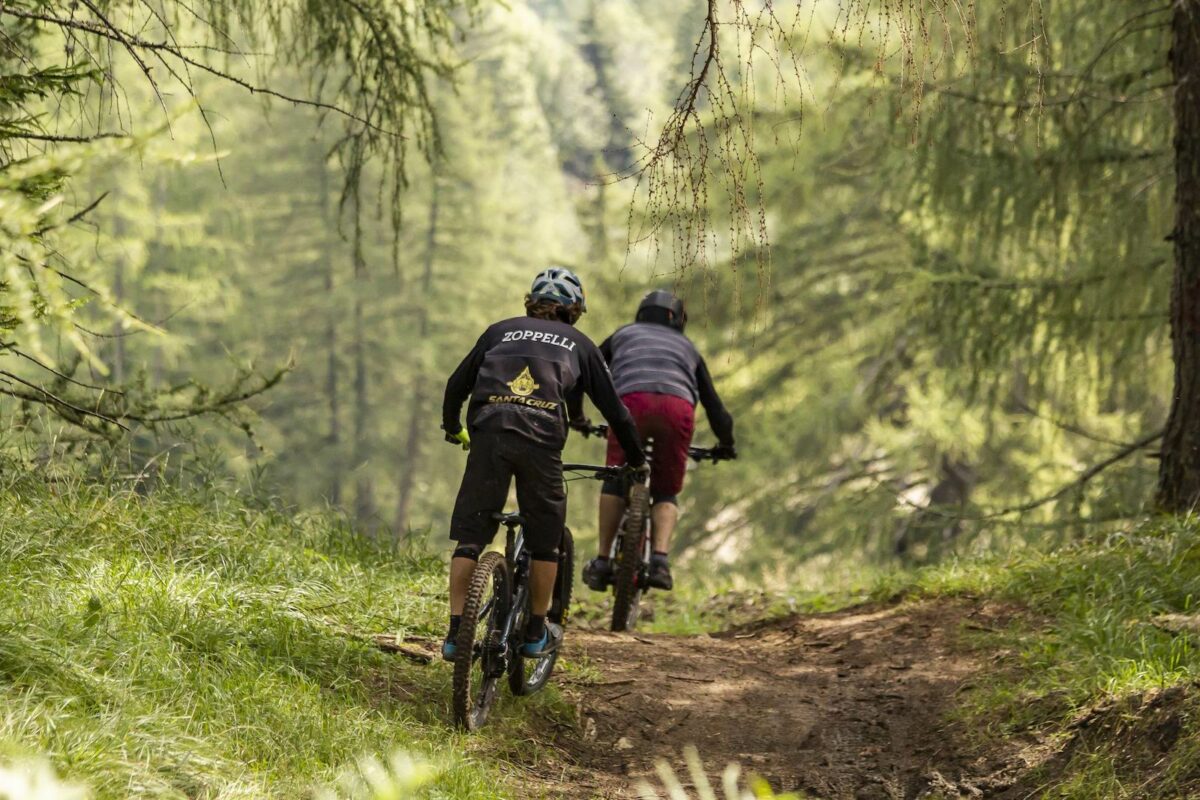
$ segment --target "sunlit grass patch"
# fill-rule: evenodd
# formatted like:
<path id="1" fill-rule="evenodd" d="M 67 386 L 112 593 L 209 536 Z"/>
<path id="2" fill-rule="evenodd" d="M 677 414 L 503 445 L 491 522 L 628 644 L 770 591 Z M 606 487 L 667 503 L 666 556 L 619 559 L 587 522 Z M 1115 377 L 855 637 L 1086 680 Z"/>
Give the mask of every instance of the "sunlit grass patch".
<path id="1" fill-rule="evenodd" d="M 9 754 L 47 754 L 68 779 L 84 781 L 97 797 L 300 797 L 364 753 L 405 749 L 437 767 L 431 790 L 444 797 L 497 797 L 507 791 L 490 761 L 496 755 L 534 760 L 532 712 L 554 719 L 570 714 L 553 691 L 526 702 L 506 699 L 484 735 L 468 737 L 452 730 L 449 709 L 450 670 L 443 663 L 419 664 L 377 650 L 369 637 L 382 632 L 440 638 L 445 614 L 445 566 L 438 558 L 370 545 L 332 518 L 250 509 L 227 498 L 190 496 L 166 488 L 149 495 L 72 483 L 53 492 L 27 484 L 0 493 L 0 579 L 8 589 L 0 598 L 0 747 Z"/>

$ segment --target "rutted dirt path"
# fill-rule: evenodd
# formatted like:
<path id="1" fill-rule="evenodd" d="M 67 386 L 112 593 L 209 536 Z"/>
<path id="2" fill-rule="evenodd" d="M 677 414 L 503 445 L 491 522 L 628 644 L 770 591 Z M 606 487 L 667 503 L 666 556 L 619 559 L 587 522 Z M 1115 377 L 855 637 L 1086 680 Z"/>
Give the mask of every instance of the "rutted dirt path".
<path id="1" fill-rule="evenodd" d="M 572 630 L 565 656 L 595 665 L 601 676 L 595 683 L 565 687 L 579 706 L 579 729 L 558 734 L 563 757 L 552 780 L 557 796 L 569 798 L 635 797 L 633 779 L 651 774 L 655 760 L 664 757 L 678 765 L 682 747 L 694 743 L 714 774 L 732 760 L 766 778 L 775 790 L 794 790 L 825 800 L 991 796 L 1012 783 L 1001 778 L 1012 752 L 983 756 L 973 751 L 948 717 L 958 693 L 990 665 L 989 654 L 972 651 L 961 642 L 964 629 L 993 627 L 1003 622 L 1004 609 L 942 601 L 799 617 L 714 636 L 679 637 Z"/>

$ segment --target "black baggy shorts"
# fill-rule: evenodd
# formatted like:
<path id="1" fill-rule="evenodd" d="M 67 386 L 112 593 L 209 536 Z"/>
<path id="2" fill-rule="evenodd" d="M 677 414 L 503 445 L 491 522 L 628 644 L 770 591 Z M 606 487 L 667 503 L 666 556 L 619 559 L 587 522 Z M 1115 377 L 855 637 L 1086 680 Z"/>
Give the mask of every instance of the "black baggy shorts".
<path id="1" fill-rule="evenodd" d="M 525 522 L 526 547 L 533 556 L 552 560 L 562 540 L 566 513 L 566 494 L 563 478 L 561 455 L 558 451 L 537 445 L 519 434 L 504 432 L 478 432 L 473 435 L 464 475 L 451 519 L 450 538 L 462 544 L 488 546 L 494 538 L 499 525 L 491 515 L 504 510 L 512 480 L 515 476 L 518 505 Z"/>

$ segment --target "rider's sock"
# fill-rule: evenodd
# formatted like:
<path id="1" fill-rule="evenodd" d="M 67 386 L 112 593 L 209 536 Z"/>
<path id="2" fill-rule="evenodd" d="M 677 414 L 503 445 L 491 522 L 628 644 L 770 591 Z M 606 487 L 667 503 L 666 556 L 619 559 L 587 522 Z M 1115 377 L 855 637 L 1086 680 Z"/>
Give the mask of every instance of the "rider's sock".
<path id="1" fill-rule="evenodd" d="M 545 633 L 545 615 L 531 615 L 527 624 L 525 635 L 526 642 L 537 642 L 541 640 Z"/>
<path id="2" fill-rule="evenodd" d="M 447 640 L 454 640 L 456 637 L 460 627 L 462 617 L 459 615 L 452 615 L 450 617 L 449 628 L 447 636 Z"/>
<path id="3" fill-rule="evenodd" d="M 653 551 L 651 557 L 651 564 L 657 566 L 657 565 L 668 566 L 668 553 L 661 551 Z"/>

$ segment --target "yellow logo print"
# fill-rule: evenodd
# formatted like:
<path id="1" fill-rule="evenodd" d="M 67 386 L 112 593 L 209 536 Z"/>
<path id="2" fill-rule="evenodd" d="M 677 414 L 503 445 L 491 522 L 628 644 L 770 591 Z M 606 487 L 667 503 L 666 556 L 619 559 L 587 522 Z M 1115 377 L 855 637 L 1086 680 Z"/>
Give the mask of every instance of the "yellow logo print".
<path id="1" fill-rule="evenodd" d="M 527 397 L 540 388 L 539 384 L 535 382 L 527 366 L 516 378 L 507 384 L 513 393 L 518 396 Z"/>

